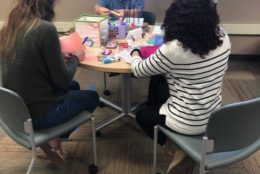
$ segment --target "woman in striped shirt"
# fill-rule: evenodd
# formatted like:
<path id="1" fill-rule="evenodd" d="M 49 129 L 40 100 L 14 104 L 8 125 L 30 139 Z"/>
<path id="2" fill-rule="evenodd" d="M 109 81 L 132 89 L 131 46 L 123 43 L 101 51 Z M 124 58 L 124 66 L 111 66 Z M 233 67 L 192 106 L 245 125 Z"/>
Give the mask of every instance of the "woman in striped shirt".
<path id="1" fill-rule="evenodd" d="M 152 104 L 140 111 L 136 115 L 137 122 L 148 135 L 153 139 L 153 127 L 158 124 L 162 126 L 180 133 L 190 135 L 196 135 L 204 133 L 211 112 L 221 106 L 221 93 L 223 77 L 227 69 L 227 65 L 231 47 L 230 41 L 228 35 L 223 29 L 219 27 L 219 17 L 217 13 L 216 6 L 213 0 L 175 0 L 168 9 L 162 26 L 165 30 L 164 43 L 157 51 L 148 58 L 143 61 L 140 57 L 140 51 L 136 50 L 132 50 L 132 59 L 131 64 L 134 75 L 138 77 L 143 77 L 159 75 L 164 76 L 168 85 L 169 95 L 166 101 L 160 103 Z M 173 166 L 173 162 L 167 173 L 177 170 L 185 158 L 185 153 L 176 153 Z M 160 132 L 158 143 L 167 147 L 168 142 L 165 135 Z"/>

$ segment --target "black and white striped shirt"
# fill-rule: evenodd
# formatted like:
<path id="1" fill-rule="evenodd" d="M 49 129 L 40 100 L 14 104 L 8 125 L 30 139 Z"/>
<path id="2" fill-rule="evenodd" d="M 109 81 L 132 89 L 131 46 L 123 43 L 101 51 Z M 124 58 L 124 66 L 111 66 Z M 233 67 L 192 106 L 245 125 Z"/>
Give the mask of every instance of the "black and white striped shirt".
<path id="1" fill-rule="evenodd" d="M 224 75 L 227 69 L 228 59 L 230 54 L 231 44 L 228 35 L 223 31 L 226 35 L 222 38 L 223 44 L 216 49 L 212 51 L 203 59 L 198 55 L 193 54 L 190 50 L 184 50 L 180 43 L 176 40 L 164 44 L 152 55 L 148 58 L 144 60 L 137 56 L 133 57 L 131 64 L 134 75 L 138 77 L 142 77 L 151 76 L 159 74 L 164 74 L 167 79 L 167 82 L 169 86 L 170 96 L 166 103 L 160 108 L 160 114 L 166 115 L 166 125 L 176 131 L 185 134 L 194 135 L 203 133 L 205 131 L 209 116 L 212 111 L 221 106 L 222 97 L 221 96 L 222 83 Z"/>

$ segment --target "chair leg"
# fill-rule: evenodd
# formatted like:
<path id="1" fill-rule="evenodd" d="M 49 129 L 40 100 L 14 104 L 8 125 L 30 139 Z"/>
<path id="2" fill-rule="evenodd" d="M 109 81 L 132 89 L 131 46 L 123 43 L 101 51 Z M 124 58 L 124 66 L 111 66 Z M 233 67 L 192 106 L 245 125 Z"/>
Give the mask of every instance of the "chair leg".
<path id="1" fill-rule="evenodd" d="M 30 174 L 33 168 L 36 158 L 36 147 L 34 147 L 36 146 L 32 147 L 32 158 L 30 164 L 26 173 L 26 174 Z"/>
<path id="2" fill-rule="evenodd" d="M 111 95 L 111 93 L 107 88 L 107 74 L 108 73 L 104 72 L 104 79 L 103 77 L 104 81 L 104 89 L 103 94 L 107 96 Z"/>
<path id="3" fill-rule="evenodd" d="M 89 173 L 92 174 L 96 174 L 98 172 L 97 161 L 97 157 L 96 142 L 96 134 L 95 121 L 94 123 L 95 119 L 93 116 L 91 119 L 92 131 L 93 147 L 93 148 L 94 164 L 91 164 L 89 167 Z"/>
<path id="4" fill-rule="evenodd" d="M 32 158 L 29 166 L 27 170 L 27 174 L 30 174 L 33 168 L 36 158 L 36 148 L 34 136 L 34 132 L 32 124 L 32 120 L 31 119 L 27 119 L 24 123 L 24 128 L 25 132 L 29 134 L 29 138 L 31 146 L 32 156 Z"/>
<path id="5" fill-rule="evenodd" d="M 206 173 L 205 166 L 206 153 L 209 151 L 207 151 L 208 147 L 207 145 L 208 141 L 208 137 L 204 136 L 203 139 L 202 144 L 202 148 L 201 157 L 202 155 L 200 163 L 199 174 L 203 174 Z"/>
<path id="6" fill-rule="evenodd" d="M 158 126 L 155 126 L 154 129 L 154 142 L 153 157 L 153 174 L 156 174 L 157 164 L 157 155 L 158 151 L 157 153 L 158 149 L 157 147 L 158 137 L 158 128 L 159 130 Z"/>
<path id="7" fill-rule="evenodd" d="M 91 118 L 92 132 L 93 146 L 93 152 L 94 160 L 94 164 L 97 165 L 97 156 L 96 141 L 96 133 L 95 122 L 95 118 L 93 117 Z"/>
<path id="8" fill-rule="evenodd" d="M 105 71 L 103 75 L 104 75 L 103 79 L 104 77 L 104 91 L 107 90 L 107 85 L 106 81 L 107 81 L 106 77 L 106 73 Z"/>

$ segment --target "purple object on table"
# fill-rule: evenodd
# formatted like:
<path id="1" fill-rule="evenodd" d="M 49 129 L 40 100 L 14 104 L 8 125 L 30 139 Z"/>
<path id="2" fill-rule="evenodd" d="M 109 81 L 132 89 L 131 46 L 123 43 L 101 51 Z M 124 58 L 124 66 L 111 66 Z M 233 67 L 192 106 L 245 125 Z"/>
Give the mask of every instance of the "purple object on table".
<path id="1" fill-rule="evenodd" d="M 126 25 L 110 25 L 109 28 L 109 39 L 125 39 L 126 35 Z"/>

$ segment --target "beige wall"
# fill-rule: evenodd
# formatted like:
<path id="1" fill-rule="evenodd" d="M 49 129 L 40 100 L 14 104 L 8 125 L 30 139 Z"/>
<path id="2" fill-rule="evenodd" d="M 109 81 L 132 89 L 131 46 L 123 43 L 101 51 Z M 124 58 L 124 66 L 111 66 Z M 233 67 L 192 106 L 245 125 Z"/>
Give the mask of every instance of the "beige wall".
<path id="1" fill-rule="evenodd" d="M 218 8 L 221 17 L 222 23 L 229 24 L 260 24 L 260 0 L 219 0 Z M 94 13 L 93 7 L 97 0 L 62 0 L 56 9 L 57 13 L 56 21 L 71 21 L 75 18 L 79 16 L 83 13 Z M 232 52 L 235 54 L 260 54 L 260 36 L 231 36 L 232 44 Z M 157 22 L 162 22 L 165 12 L 172 0 L 145 0 L 146 4 L 145 10 L 155 11 L 157 17 Z M 4 21 L 6 18 L 10 7 L 13 0 L 0 0 L 0 21 Z"/>

